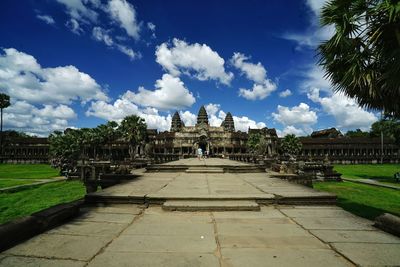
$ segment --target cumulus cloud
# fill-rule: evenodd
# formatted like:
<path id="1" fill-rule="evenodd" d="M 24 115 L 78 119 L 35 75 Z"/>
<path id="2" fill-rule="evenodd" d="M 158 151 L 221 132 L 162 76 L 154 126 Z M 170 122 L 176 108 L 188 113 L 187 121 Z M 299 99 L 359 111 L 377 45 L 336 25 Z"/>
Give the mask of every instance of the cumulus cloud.
<path id="1" fill-rule="evenodd" d="M 186 107 L 190 107 L 195 101 L 193 94 L 186 88 L 184 84 L 179 77 L 174 77 L 169 74 L 164 74 L 161 79 L 157 80 L 155 84 L 155 90 L 148 90 L 143 87 L 139 87 L 138 93 L 127 91 L 124 96 L 132 102 L 143 106 L 152 107 L 165 110 L 172 109 L 180 109 Z"/>
<path id="2" fill-rule="evenodd" d="M 182 73 L 190 76 L 202 81 L 207 80 L 216 80 L 224 84 L 229 85 L 234 75 L 230 72 L 226 72 L 224 67 L 225 61 L 218 54 L 205 44 L 202 45 L 198 43 L 193 44 L 189 44 L 184 41 L 174 38 L 172 44 L 164 43 L 157 47 L 156 52 L 156 61 L 169 73 L 174 76 L 180 76 Z"/>
<path id="3" fill-rule="evenodd" d="M 327 114 L 331 115 L 336 119 L 337 127 L 344 130 L 350 129 L 354 129 L 358 128 L 364 130 L 369 130 L 371 124 L 378 120 L 378 117 L 373 113 L 365 110 L 358 106 L 355 100 L 347 97 L 341 93 L 336 93 L 323 97 L 320 96 L 320 90 L 317 88 L 311 88 L 307 95 L 309 99 L 316 103 L 319 103 Z"/>
<path id="4" fill-rule="evenodd" d="M 126 31 L 127 35 L 135 39 L 139 39 L 140 25 L 137 20 L 137 16 L 134 7 L 130 3 L 125 0 L 113 0 L 109 1 L 107 10 L 111 18 L 122 28 Z"/>
<path id="5" fill-rule="evenodd" d="M 47 24 L 51 25 L 55 24 L 55 21 L 51 16 L 47 15 L 43 15 L 37 14 L 36 17 L 37 18 L 40 20 L 44 21 Z"/>
<path id="6" fill-rule="evenodd" d="M 316 123 L 318 118 L 316 112 L 312 111 L 308 105 L 304 103 L 301 103 L 297 106 L 295 106 L 291 108 L 279 105 L 278 104 L 277 113 L 272 113 L 272 117 L 277 121 L 285 125 L 302 125 L 306 124 L 310 125 Z"/>
<path id="7" fill-rule="evenodd" d="M 239 95 L 249 100 L 255 100 L 259 99 L 260 100 L 264 99 L 268 96 L 269 96 L 271 92 L 275 91 L 277 87 L 274 83 L 269 80 L 267 80 L 262 84 L 253 84 L 253 85 L 252 89 L 248 89 L 242 88 L 239 89 Z"/>
<path id="8" fill-rule="evenodd" d="M 154 23 L 150 22 L 147 23 L 147 28 L 151 31 L 152 35 L 151 35 L 154 40 L 156 37 L 155 31 L 156 29 L 156 25 Z"/>
<path id="9" fill-rule="evenodd" d="M 233 56 L 230 61 L 232 65 L 239 69 L 248 79 L 253 81 L 257 83 L 263 83 L 266 77 L 267 72 L 266 71 L 263 65 L 259 62 L 257 64 L 246 62 L 246 61 L 250 59 L 250 58 L 241 53 L 240 53 L 235 52 Z"/>
<path id="10" fill-rule="evenodd" d="M 312 130 L 307 130 L 309 131 L 299 128 L 297 128 L 291 125 L 284 127 L 283 131 L 279 130 L 277 130 L 277 134 L 279 137 L 283 137 L 289 134 L 293 134 L 297 136 L 304 136 L 310 133 L 311 133 Z"/>
<path id="11" fill-rule="evenodd" d="M 154 108 L 141 108 L 126 98 L 126 93 L 119 99 L 118 99 L 113 103 L 108 103 L 104 101 L 99 101 L 93 102 L 89 108 L 86 112 L 86 116 L 93 116 L 107 120 L 111 120 L 121 122 L 123 118 L 129 115 L 137 115 L 145 119 L 148 128 L 157 129 L 161 131 L 169 130 L 171 123 L 172 118 L 171 115 L 164 116 L 160 115 L 158 110 Z"/>
<path id="12" fill-rule="evenodd" d="M 67 104 L 74 100 L 78 100 L 85 102 L 92 100 L 107 100 L 108 98 L 102 89 L 92 77 L 85 73 L 79 71 L 76 67 L 71 65 L 62 67 L 46 68 L 42 68 L 34 57 L 23 52 L 21 52 L 13 48 L 3 49 L 4 54 L 0 54 L 0 85 L 3 90 L 13 98 L 27 101 L 31 103 L 40 103 L 49 104 L 60 103 Z"/>
<path id="13" fill-rule="evenodd" d="M 279 94 L 279 97 L 284 98 L 288 97 L 288 96 L 292 95 L 292 94 L 291 90 L 287 89 L 283 91 L 282 90 Z"/>
<path id="14" fill-rule="evenodd" d="M 25 132 L 26 133 L 41 136 L 46 136 L 51 132 L 57 130 L 63 130 L 69 126 L 68 120 L 76 118 L 76 113 L 69 107 L 63 104 L 57 105 L 45 105 L 41 107 L 37 107 L 25 101 L 15 100 L 17 101 L 12 101 L 11 106 L 4 110 L 4 127 L 7 129 L 12 129 Z"/>
<path id="15" fill-rule="evenodd" d="M 12 103 L 10 107 L 4 110 L 5 114 L 5 128 L 12 129 L 42 136 L 46 135 L 55 130 L 63 130 L 67 127 L 71 127 L 70 122 L 78 116 L 75 112 L 69 105 L 76 100 L 85 103 L 92 100 L 102 100 L 107 101 L 108 97 L 94 79 L 87 74 L 79 71 L 76 67 L 71 66 L 48 68 L 43 68 L 33 56 L 19 51 L 13 48 L 3 49 L 0 55 L 0 87 L 4 93 L 10 95 Z"/>
<path id="16" fill-rule="evenodd" d="M 185 126 L 194 126 L 196 124 L 197 120 L 197 116 L 189 111 L 186 111 L 182 112 L 181 110 L 180 114 L 181 120 L 184 122 Z"/>
<path id="17" fill-rule="evenodd" d="M 234 53 L 234 54 L 230 61 L 233 66 L 240 70 L 243 75 L 244 75 L 250 80 L 254 82 L 252 89 L 240 88 L 239 91 L 239 95 L 249 100 L 265 99 L 272 92 L 277 88 L 276 84 L 269 79 L 267 79 L 267 73 L 263 65 L 259 61 L 257 64 L 245 62 L 251 58 L 241 53 Z"/>

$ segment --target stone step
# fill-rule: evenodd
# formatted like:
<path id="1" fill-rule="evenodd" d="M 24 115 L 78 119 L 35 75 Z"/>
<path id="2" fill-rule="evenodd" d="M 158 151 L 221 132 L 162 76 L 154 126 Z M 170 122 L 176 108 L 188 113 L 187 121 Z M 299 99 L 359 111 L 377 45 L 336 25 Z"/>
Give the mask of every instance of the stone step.
<path id="1" fill-rule="evenodd" d="M 189 173 L 224 173 L 224 169 L 223 168 L 219 168 L 211 167 L 213 168 L 207 167 L 192 167 L 190 168 L 189 168 L 184 172 Z"/>
<path id="2" fill-rule="evenodd" d="M 170 211 L 192 211 L 190 212 L 197 211 L 259 211 L 260 209 L 259 205 L 254 201 L 188 201 L 172 200 L 168 200 L 162 205 L 163 210 Z"/>

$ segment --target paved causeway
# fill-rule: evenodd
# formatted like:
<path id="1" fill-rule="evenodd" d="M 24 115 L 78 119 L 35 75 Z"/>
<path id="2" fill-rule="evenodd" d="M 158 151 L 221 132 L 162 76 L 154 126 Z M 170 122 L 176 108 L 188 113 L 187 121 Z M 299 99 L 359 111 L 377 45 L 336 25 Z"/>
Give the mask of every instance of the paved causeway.
<path id="1" fill-rule="evenodd" d="M 0 266 L 214 266 L 372 266 L 398 266 L 400 262 L 400 239 L 374 228 L 371 221 L 357 217 L 333 205 L 294 205 L 264 204 L 258 200 L 264 200 L 265 196 L 294 196 L 320 194 L 313 190 L 270 177 L 269 173 L 208 173 L 167 172 L 163 173 L 145 173 L 136 180 L 104 190 L 108 195 L 125 196 L 137 196 L 160 195 L 167 199 L 157 198 L 162 203 L 190 202 L 203 204 L 194 207 L 204 207 L 204 202 L 214 202 L 219 204 L 229 198 L 229 205 L 240 203 L 254 203 L 259 209 L 247 211 L 193 211 L 189 212 L 171 211 L 147 201 L 142 204 L 97 204 L 83 209 L 81 216 L 65 224 L 33 238 L 0 254 Z M 215 166 L 221 166 L 221 161 L 228 165 L 234 163 L 221 159 Z M 189 200 L 187 196 L 196 196 Z"/>

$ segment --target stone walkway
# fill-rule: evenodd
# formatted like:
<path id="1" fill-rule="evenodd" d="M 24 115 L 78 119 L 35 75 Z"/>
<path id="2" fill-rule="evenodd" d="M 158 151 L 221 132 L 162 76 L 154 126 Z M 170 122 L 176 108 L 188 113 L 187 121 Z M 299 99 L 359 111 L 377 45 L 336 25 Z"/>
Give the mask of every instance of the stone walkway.
<path id="1" fill-rule="evenodd" d="M 400 259 L 400 239 L 385 233 L 371 226 L 371 222 L 352 215 L 339 208 L 330 206 L 262 206 L 260 212 L 165 212 L 158 205 L 147 208 L 136 205 L 115 205 L 89 208 L 77 219 L 29 240 L 0 254 L 0 266 L 239 266 L 344 266 L 363 265 L 398 266 Z"/>
<path id="2" fill-rule="evenodd" d="M 182 212 L 165 210 L 160 206 L 145 201 L 145 205 L 131 204 L 99 204 L 84 208 L 81 215 L 72 221 L 39 235 L 0 254 L 0 266 L 239 266 L 372 266 L 398 266 L 400 262 L 400 239 L 374 228 L 371 221 L 357 217 L 335 206 L 321 205 L 304 206 L 300 205 L 260 205 L 260 211 Z M 144 197 L 153 194 L 174 198 L 195 196 L 195 202 L 212 201 L 220 203 L 220 199 L 228 196 L 234 201 L 245 196 L 251 196 L 257 200 L 257 196 L 295 196 L 321 194 L 311 189 L 269 177 L 267 173 L 214 174 L 184 173 L 145 173 L 139 179 L 104 190 L 108 195 L 129 196 L 138 195 Z M 236 164 L 224 160 L 228 164 Z"/>
<path id="3" fill-rule="evenodd" d="M 369 179 L 359 179 L 341 178 L 344 180 L 350 182 L 365 184 L 369 185 L 376 186 L 393 189 L 398 190 L 400 190 L 400 186 L 390 184 L 386 183 L 383 183 L 375 180 Z"/>

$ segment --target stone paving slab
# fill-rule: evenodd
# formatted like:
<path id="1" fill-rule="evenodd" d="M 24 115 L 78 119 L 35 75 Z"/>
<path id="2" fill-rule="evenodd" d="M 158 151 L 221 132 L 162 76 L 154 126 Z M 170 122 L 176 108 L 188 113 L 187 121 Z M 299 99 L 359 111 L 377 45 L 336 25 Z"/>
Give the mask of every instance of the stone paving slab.
<path id="1" fill-rule="evenodd" d="M 323 243 L 316 238 L 312 236 L 273 236 L 267 235 L 249 236 L 251 235 L 242 236 L 220 235 L 219 238 L 221 248 L 272 248 L 277 249 L 281 248 L 284 249 L 291 248 L 296 249 L 300 249 L 304 248 L 309 249 L 328 248 L 326 244 Z"/>
<path id="2" fill-rule="evenodd" d="M 67 224 L 58 227 L 47 232 L 49 234 L 75 235 L 82 235 L 87 236 L 85 235 L 98 236 L 109 236 L 114 237 L 126 227 L 124 224 L 120 224 L 104 222 L 100 222 L 74 220 L 74 221 L 70 222 Z"/>
<path id="3" fill-rule="evenodd" d="M 385 243 L 400 244 L 400 238 L 394 236 L 390 234 L 380 231 L 369 231 L 339 230 L 311 230 L 310 232 L 314 235 L 326 242 L 332 243 L 334 242 L 349 243 L 353 242 L 368 243 Z"/>
<path id="4" fill-rule="evenodd" d="M 206 235 L 202 237 L 198 235 L 186 236 L 175 236 L 135 235 L 134 238 L 130 235 L 125 235 L 123 234 L 113 241 L 107 248 L 105 252 L 180 252 L 207 253 L 212 253 L 216 250 L 217 246 L 214 235 Z"/>
<path id="5" fill-rule="evenodd" d="M 359 218 L 355 218 L 351 216 L 348 217 L 328 218 L 313 217 L 315 218 L 309 217 L 303 217 L 293 218 L 293 220 L 306 229 L 313 230 L 324 229 L 329 230 L 327 229 L 338 230 L 373 230 L 377 229 L 373 227 L 371 222 L 367 220 Z"/>
<path id="6" fill-rule="evenodd" d="M 226 266 L 242 267 L 243 266 L 261 267 L 268 266 L 286 266 L 291 267 L 295 266 L 298 267 L 302 266 L 306 267 L 337 266 L 354 266 L 349 263 L 338 254 L 331 250 L 327 249 L 288 249 L 248 248 L 222 248 L 223 261 L 226 263 Z"/>
<path id="7" fill-rule="evenodd" d="M 357 264 L 363 266 L 400 266 L 400 244 L 381 244 L 377 243 L 373 244 L 369 243 L 332 243 L 333 247 L 341 253 Z"/>
<path id="8" fill-rule="evenodd" d="M 0 261 L 0 266 L 9 267 L 38 267 L 36 266 L 45 267 L 51 267 L 55 266 L 60 267 L 81 267 L 85 266 L 86 262 L 82 261 L 65 260 L 55 259 L 36 258 L 28 257 L 12 256 L 8 256 L 1 260 Z"/>
<path id="9" fill-rule="evenodd" d="M 40 257 L 47 258 L 68 259 L 88 261 L 102 248 L 109 242 L 111 241 L 111 237 L 97 236 L 84 236 L 49 234 L 42 234 L 10 249 L 5 252 L 7 254 L 23 256 Z"/>
<path id="10" fill-rule="evenodd" d="M 214 267 L 220 266 L 219 263 L 218 258 L 212 254 L 194 253 L 165 253 L 131 252 L 111 252 L 107 253 L 104 253 L 95 258 L 88 266 L 99 267 L 120 266 L 124 267 L 139 266 L 146 266 L 150 267 L 157 266 L 192 267 Z"/>
<path id="11" fill-rule="evenodd" d="M 160 223 L 149 223 L 143 221 L 130 225 L 123 233 L 123 235 L 146 235 L 150 236 L 154 235 L 175 236 L 192 236 L 199 237 L 209 235 L 214 236 L 214 227 L 212 223 L 196 222 L 184 223 L 186 222 L 174 222 L 166 221 L 160 228 Z"/>
<path id="12" fill-rule="evenodd" d="M 92 222 L 105 222 L 112 223 L 127 224 L 131 222 L 133 222 L 132 221 L 136 215 L 134 214 L 113 213 L 99 212 L 91 212 L 93 211 L 82 214 L 77 220 L 81 221 Z"/>
<path id="13" fill-rule="evenodd" d="M 346 211 L 343 210 L 339 208 L 327 208 L 318 206 L 318 208 L 316 208 L 311 211 L 308 207 L 288 208 L 280 208 L 279 210 L 289 217 L 298 218 L 313 218 L 317 217 L 328 218 L 349 217 L 354 217 L 355 219 L 355 216 Z"/>

